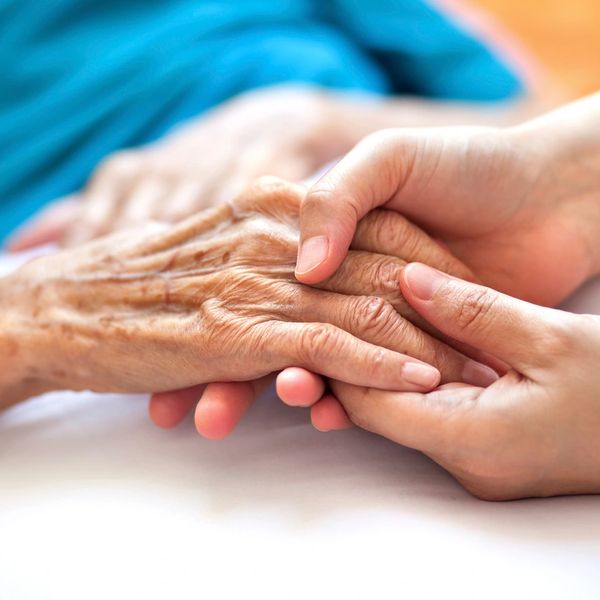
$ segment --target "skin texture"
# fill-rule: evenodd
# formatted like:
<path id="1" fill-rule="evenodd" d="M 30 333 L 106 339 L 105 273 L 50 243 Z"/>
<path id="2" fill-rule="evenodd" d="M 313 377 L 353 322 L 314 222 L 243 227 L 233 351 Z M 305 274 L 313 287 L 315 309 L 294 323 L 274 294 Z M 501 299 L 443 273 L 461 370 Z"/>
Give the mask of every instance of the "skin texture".
<path id="1" fill-rule="evenodd" d="M 49 242 L 62 241 L 63 245 L 70 246 L 150 220 L 174 223 L 203 209 L 235 197 L 258 176 L 271 175 L 299 182 L 350 149 L 363 137 L 383 127 L 465 123 L 509 123 L 540 109 L 534 102 L 525 102 L 500 108 L 405 99 L 386 99 L 366 95 L 354 97 L 311 87 L 275 86 L 244 93 L 184 125 L 163 139 L 146 147 L 115 153 L 102 162 L 77 200 L 70 198 L 51 205 L 42 211 L 10 241 L 9 250 L 18 251 Z"/>
<path id="2" fill-rule="evenodd" d="M 505 375 L 486 389 L 458 384 L 444 385 L 427 394 L 387 392 L 332 382 L 332 388 L 355 424 L 405 445 L 421 450 L 445 468 L 474 495 L 487 500 L 506 500 L 527 497 L 600 492 L 600 403 L 598 399 L 600 380 L 596 363 L 600 345 L 600 317 L 586 315 L 576 315 L 527 303 L 474 284 L 451 278 L 424 265 L 412 264 L 403 272 L 401 283 L 405 297 L 420 314 L 438 328 L 457 339 L 497 355 L 512 367 Z"/>
<path id="3" fill-rule="evenodd" d="M 399 228 L 407 221 L 396 214 L 370 216 L 356 236 L 356 249 L 349 255 L 346 273 L 340 272 L 315 289 L 299 284 L 293 274 L 297 249 L 299 208 L 305 189 L 270 178 L 258 182 L 235 200 L 191 218 L 177 226 L 156 225 L 125 232 L 33 261 L 1 281 L 0 292 L 2 343 L 0 347 L 6 368 L 0 381 L 0 396 L 5 406 L 41 391 L 56 389 L 89 389 L 101 392 L 163 392 L 194 387 L 207 382 L 257 380 L 293 364 L 349 383 L 375 385 L 383 389 L 430 389 L 442 381 L 495 379 L 494 373 L 413 325 L 398 310 L 420 321 L 404 302 L 396 282 L 404 261 L 369 251 L 388 227 Z M 431 241 L 428 252 L 451 272 L 469 276 L 468 270 Z M 405 231 L 428 238 L 408 223 Z M 426 366 L 414 358 L 438 365 L 440 370 Z M 210 397 L 217 410 L 219 393 Z M 261 383 L 245 384 L 256 392 Z"/>
<path id="4" fill-rule="evenodd" d="M 423 226 L 470 267 L 480 281 L 518 297 L 543 304 L 555 305 L 584 281 L 600 271 L 600 252 L 597 241 L 600 230 L 600 204 L 596 199 L 600 188 L 600 146 L 596 135 L 600 121 L 600 95 L 596 95 L 512 129 L 453 128 L 418 130 L 387 130 L 367 137 L 310 189 L 301 209 L 302 240 L 319 239 L 310 249 L 308 261 L 317 265 L 307 269 L 300 255 L 296 273 L 299 280 L 315 284 L 334 273 L 350 244 L 359 218 L 378 205 L 400 212 Z M 283 401 L 291 405 L 311 406 L 311 419 L 321 429 L 336 429 L 351 425 L 328 395 L 327 410 L 322 410 L 319 401 L 325 388 L 310 374 L 296 370 L 289 378 L 285 370 L 278 378 L 278 391 Z M 494 366 L 501 372 L 502 363 Z"/>
<path id="5" fill-rule="evenodd" d="M 278 376 L 286 382 L 280 393 L 297 404 L 305 391 L 304 405 L 312 404 L 313 423 L 317 415 L 319 429 L 345 428 L 350 422 L 425 453 L 449 471 L 474 495 L 489 500 L 600 492 L 598 432 L 600 428 L 599 379 L 595 362 L 600 345 L 600 317 L 575 315 L 526 303 L 488 288 L 450 278 L 421 264 L 408 265 L 399 278 L 403 294 L 412 307 L 442 333 L 500 359 L 507 366 L 504 376 L 487 388 L 448 383 L 427 394 L 403 394 L 328 382 L 349 420 L 339 421 L 339 407 L 329 394 L 319 399 L 322 392 L 314 376 L 299 369 Z M 429 223 L 481 278 L 516 294 L 550 304 L 561 299 L 580 282 L 600 272 L 597 241 L 600 230 L 600 151 L 595 124 L 600 123 L 600 96 L 596 95 L 507 134 L 484 132 L 485 143 L 481 146 L 482 132 L 458 132 L 457 140 L 448 139 L 443 132 L 427 132 L 414 141 L 419 150 L 406 162 L 389 155 L 391 135 L 392 149 L 405 148 L 403 135 L 387 132 L 376 148 L 365 146 L 331 172 L 312 190 L 302 220 L 317 218 L 315 211 L 324 211 L 309 235 L 327 232 L 327 210 L 321 200 L 327 199 L 351 230 L 353 219 L 369 206 L 385 204 Z M 313 280 L 328 273 L 345 245 L 343 228 L 325 260 L 303 279 Z M 441 190 L 447 165 L 454 165 L 458 186 L 442 195 Z M 357 186 L 350 195 L 350 180 Z"/>

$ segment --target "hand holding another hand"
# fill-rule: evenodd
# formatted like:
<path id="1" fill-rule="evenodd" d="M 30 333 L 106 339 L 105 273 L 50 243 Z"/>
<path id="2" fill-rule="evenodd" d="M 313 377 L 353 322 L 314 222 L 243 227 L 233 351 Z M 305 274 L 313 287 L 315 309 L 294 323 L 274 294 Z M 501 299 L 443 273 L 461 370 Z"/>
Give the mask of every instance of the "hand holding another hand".
<path id="1" fill-rule="evenodd" d="M 296 282 L 293 273 L 297 248 L 299 204 L 306 190 L 271 178 L 261 180 L 232 202 L 199 214 L 176 226 L 159 225 L 140 228 L 34 260 L 1 281 L 0 300 L 3 304 L 0 351 L 8 366 L 0 379 L 3 406 L 43 391 L 55 389 L 90 389 L 101 392 L 158 392 L 216 381 L 249 381 L 295 364 L 339 380 L 386 389 L 430 389 L 441 380 L 448 381 L 465 376 L 474 383 L 494 376 L 491 371 L 413 325 L 396 310 L 409 314 L 396 283 L 404 261 L 371 252 L 386 221 L 373 214 L 357 236 L 356 250 L 349 254 L 346 267 L 316 290 Z M 469 272 L 432 242 L 430 250 L 457 275 Z M 404 226 L 407 233 L 424 236 L 398 215 L 391 215 L 396 229 Z"/>
<path id="2" fill-rule="evenodd" d="M 455 339 L 496 355 L 510 366 L 510 370 L 488 388 L 459 384 L 444 385 L 426 394 L 389 392 L 332 382 L 332 389 L 354 423 L 404 445 L 421 450 L 446 469 L 473 494 L 484 499 L 502 500 L 526 497 L 600 492 L 600 378 L 596 363 L 600 347 L 600 317 L 573 314 L 537 306 L 509 297 L 487 288 L 453 278 L 420 264 L 410 264 L 401 277 L 401 287 L 407 301 L 430 323 Z"/>

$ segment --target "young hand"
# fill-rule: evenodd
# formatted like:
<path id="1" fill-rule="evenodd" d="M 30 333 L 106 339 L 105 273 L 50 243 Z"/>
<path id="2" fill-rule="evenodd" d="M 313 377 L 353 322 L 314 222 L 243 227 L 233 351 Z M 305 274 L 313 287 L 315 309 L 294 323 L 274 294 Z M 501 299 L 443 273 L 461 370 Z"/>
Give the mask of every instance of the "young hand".
<path id="1" fill-rule="evenodd" d="M 353 422 L 362 427 L 425 453 L 445 468 L 472 493 L 483 499 L 502 500 L 526 497 L 600 492 L 600 375 L 596 364 L 600 345 L 600 317 L 574 314 L 532 305 L 481 286 L 459 280 L 420 264 L 410 264 L 401 277 L 401 287 L 407 301 L 430 323 L 452 337 L 500 357 L 511 369 L 488 388 L 458 384 L 444 385 L 427 394 L 391 392 L 332 382 L 332 387 Z"/>

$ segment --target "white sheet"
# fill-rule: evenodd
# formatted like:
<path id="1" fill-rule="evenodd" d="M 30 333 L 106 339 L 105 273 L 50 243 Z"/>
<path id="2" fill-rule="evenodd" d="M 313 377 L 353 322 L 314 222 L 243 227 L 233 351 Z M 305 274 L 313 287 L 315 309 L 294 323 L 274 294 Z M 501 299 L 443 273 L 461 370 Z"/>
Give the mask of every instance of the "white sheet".
<path id="1" fill-rule="evenodd" d="M 198 438 L 189 422 L 174 431 L 159 431 L 145 417 L 145 398 L 60 393 L 42 397 L 0 415 L 0 600 L 46 599 L 229 598 L 599 598 L 600 590 L 600 498 L 580 497 L 493 504 L 474 500 L 442 470 L 421 455 L 358 430 L 322 435 L 308 427 L 305 413 L 279 405 L 270 392 L 264 396 L 232 438 L 215 444 Z M 568 308 L 591 313 L 600 307 L 600 281 L 582 290 Z"/>

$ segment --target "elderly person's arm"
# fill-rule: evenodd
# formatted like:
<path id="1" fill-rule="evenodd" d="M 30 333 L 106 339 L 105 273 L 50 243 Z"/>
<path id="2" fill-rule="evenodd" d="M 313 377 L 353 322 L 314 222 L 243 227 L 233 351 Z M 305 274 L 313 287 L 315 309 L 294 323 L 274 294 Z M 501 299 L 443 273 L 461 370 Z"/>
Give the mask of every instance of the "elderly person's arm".
<path id="1" fill-rule="evenodd" d="M 490 370 L 416 327 L 395 309 L 411 316 L 395 283 L 404 261 L 374 253 L 387 221 L 376 214 L 364 222 L 345 270 L 315 290 L 298 283 L 293 274 L 298 235 L 298 212 L 303 188 L 272 180 L 260 182 L 237 199 L 174 226 L 158 225 L 125 232 L 33 261 L 0 281 L 2 324 L 0 398 L 4 407 L 39 392 L 60 389 L 89 389 L 100 392 L 159 392 L 214 381 L 249 381 L 294 364 L 356 385 L 374 385 L 383 389 L 428 390 L 442 380 L 469 380 L 474 384 L 494 377 Z M 458 275 L 471 276 L 466 269 L 432 241 L 429 251 L 433 262 Z M 408 235 L 427 237 L 410 225 L 405 231 Z M 400 216 L 391 214 L 391 218 L 406 223 Z"/>

